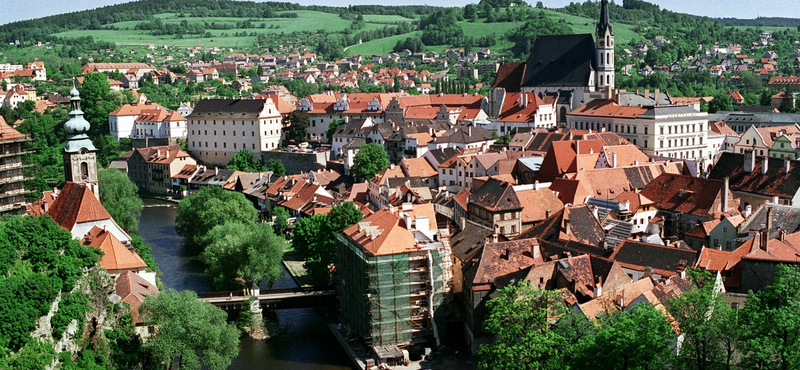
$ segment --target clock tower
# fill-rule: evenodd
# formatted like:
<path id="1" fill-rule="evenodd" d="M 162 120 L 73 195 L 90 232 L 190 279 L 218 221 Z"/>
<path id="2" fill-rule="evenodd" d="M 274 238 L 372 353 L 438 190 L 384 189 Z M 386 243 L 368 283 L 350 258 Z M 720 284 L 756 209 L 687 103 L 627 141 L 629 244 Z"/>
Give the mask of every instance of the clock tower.
<path id="1" fill-rule="evenodd" d="M 597 80 L 596 86 L 599 90 L 609 88 L 614 88 L 615 84 L 614 53 L 614 36 L 613 27 L 609 19 L 608 0 L 602 0 L 600 18 L 596 28 L 596 32 Z"/>
<path id="2" fill-rule="evenodd" d="M 86 185 L 99 200 L 99 192 L 97 175 L 96 156 L 97 150 L 87 135 L 91 124 L 83 118 L 83 113 L 80 108 L 80 99 L 78 90 L 73 83 L 73 88 L 70 94 L 71 109 L 69 113 L 70 118 L 64 125 L 64 129 L 67 134 L 67 140 L 62 152 L 63 156 L 64 168 L 66 181 Z"/>

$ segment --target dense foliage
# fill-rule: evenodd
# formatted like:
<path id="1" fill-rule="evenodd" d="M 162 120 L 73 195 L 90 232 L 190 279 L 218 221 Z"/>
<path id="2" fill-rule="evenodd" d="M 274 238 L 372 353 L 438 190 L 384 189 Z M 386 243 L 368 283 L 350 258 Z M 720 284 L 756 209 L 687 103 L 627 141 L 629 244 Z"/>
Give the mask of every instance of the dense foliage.
<path id="1" fill-rule="evenodd" d="M 216 226 L 229 222 L 238 222 L 249 225 L 255 224 L 257 217 L 257 211 L 253 206 L 251 202 L 246 199 L 242 193 L 228 191 L 218 187 L 206 187 L 180 201 L 176 217 L 176 232 L 185 238 L 187 246 L 196 251 L 201 252 L 209 242 L 205 236 Z"/>
<path id="2" fill-rule="evenodd" d="M 203 262 L 207 265 L 206 272 L 217 290 L 231 290 L 235 288 L 249 288 L 253 286 L 260 286 L 261 282 L 266 281 L 271 285 L 282 276 L 282 266 L 281 262 L 286 245 L 286 240 L 274 233 L 270 225 L 262 223 L 251 225 L 235 222 L 230 222 L 215 226 L 207 235 L 210 242 L 201 255 Z"/>
<path id="3" fill-rule="evenodd" d="M 170 366 L 176 359 L 181 363 L 181 369 L 196 370 L 203 368 L 214 370 L 226 369 L 239 352 L 239 330 L 232 324 L 226 322 L 227 314 L 221 309 L 198 299 L 195 293 L 188 291 L 177 292 L 169 290 L 156 295 L 147 297 L 140 308 L 140 313 L 145 324 L 159 327 L 154 335 L 143 345 L 162 369 Z"/>
<path id="4" fill-rule="evenodd" d="M 246 149 L 241 149 L 232 156 L 231 159 L 226 168 L 231 169 L 247 172 L 259 172 L 264 170 L 264 167 L 259 159 L 253 157 L 252 153 Z"/>
<path id="5" fill-rule="evenodd" d="M 354 160 L 353 165 L 350 170 L 353 175 L 359 178 L 368 180 L 385 169 L 390 165 L 386 151 L 382 145 L 375 143 L 369 143 L 359 148 L 359 150 L 356 154 Z"/>
<path id="6" fill-rule="evenodd" d="M 295 110 L 288 114 L 283 120 L 283 125 L 284 127 L 288 126 L 285 133 L 285 140 L 290 143 L 297 144 L 308 140 L 308 132 L 307 130 L 310 124 L 309 114 L 298 110 Z"/>
<path id="7" fill-rule="evenodd" d="M 138 195 L 138 188 L 124 173 L 114 168 L 98 169 L 98 180 L 100 200 L 103 206 L 109 213 L 116 223 L 129 233 L 134 233 L 138 230 L 138 226 L 142 211 L 143 204 L 141 199 Z"/>
<path id="8" fill-rule="evenodd" d="M 336 204 L 328 214 L 318 214 L 311 217 L 302 218 L 295 226 L 293 234 L 292 245 L 296 252 L 306 261 L 305 265 L 313 277 L 316 284 L 323 285 L 329 284 L 331 279 L 330 271 L 336 257 L 336 253 L 339 247 L 339 242 L 336 237 L 339 232 L 361 220 L 363 215 L 357 207 L 350 202 Z"/>
<path id="9" fill-rule="evenodd" d="M 101 253 L 98 249 L 82 246 L 77 240 L 73 240 L 70 233 L 62 229 L 48 216 L 36 217 L 16 217 L 0 219 L 0 365 L 9 360 L 13 363 L 33 361 L 40 348 L 29 334 L 35 327 L 37 319 L 49 311 L 51 302 L 62 292 L 70 292 L 83 273 L 83 269 L 91 267 L 96 264 Z M 78 318 L 82 299 L 79 294 L 66 294 L 65 311 L 60 317 L 54 317 L 54 329 L 63 331 L 67 319 Z M 10 352 L 17 352 L 13 357 L 8 357 Z"/>

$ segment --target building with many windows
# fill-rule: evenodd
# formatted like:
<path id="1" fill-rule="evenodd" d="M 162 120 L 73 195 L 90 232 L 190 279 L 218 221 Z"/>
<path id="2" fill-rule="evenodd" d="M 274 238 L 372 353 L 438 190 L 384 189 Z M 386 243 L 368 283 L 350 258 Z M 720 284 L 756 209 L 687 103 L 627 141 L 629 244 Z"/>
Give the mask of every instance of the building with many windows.
<path id="1" fill-rule="evenodd" d="M 17 131 L 5 122 L 0 115 L 0 214 L 13 213 L 18 213 L 24 210 L 26 205 L 25 200 L 25 194 L 29 193 L 25 190 L 24 181 L 30 179 L 24 176 L 23 169 L 30 166 L 22 163 L 22 155 L 27 153 L 25 145 L 31 138 Z"/>
<path id="2" fill-rule="evenodd" d="M 614 99 L 595 100 L 567 114 L 567 127 L 576 129 L 613 132 L 639 147 L 645 154 L 682 159 L 700 160 L 705 158 L 708 150 L 708 113 L 699 112 L 687 105 L 664 105 L 654 104 L 647 106 L 621 105 L 619 101 L 621 93 Z"/>
<path id="3" fill-rule="evenodd" d="M 277 149 L 280 144 L 282 128 L 282 121 L 281 114 L 270 97 L 266 100 L 256 99 L 211 99 L 198 101 L 192 113 L 186 117 L 187 121 L 188 136 L 187 141 L 190 154 L 202 162 L 218 164 L 227 164 L 235 153 L 243 149 L 250 151 L 254 155 L 260 157 L 261 152 Z"/>

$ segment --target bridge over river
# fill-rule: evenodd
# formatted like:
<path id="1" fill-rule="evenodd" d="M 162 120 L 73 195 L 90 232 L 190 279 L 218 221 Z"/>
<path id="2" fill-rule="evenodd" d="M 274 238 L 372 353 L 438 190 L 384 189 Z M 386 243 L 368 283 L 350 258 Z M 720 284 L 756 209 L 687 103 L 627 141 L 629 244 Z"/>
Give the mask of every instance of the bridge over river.
<path id="1" fill-rule="evenodd" d="M 264 309 L 279 309 L 302 308 L 330 306 L 336 306 L 338 303 L 334 286 L 324 286 L 320 287 L 306 287 L 274 289 L 267 289 L 254 292 L 259 301 L 259 305 Z M 251 296 L 246 294 L 242 289 L 238 291 L 231 291 L 207 293 L 199 293 L 198 297 L 203 300 L 226 310 L 237 310 L 242 308 L 243 304 L 249 300 Z"/>

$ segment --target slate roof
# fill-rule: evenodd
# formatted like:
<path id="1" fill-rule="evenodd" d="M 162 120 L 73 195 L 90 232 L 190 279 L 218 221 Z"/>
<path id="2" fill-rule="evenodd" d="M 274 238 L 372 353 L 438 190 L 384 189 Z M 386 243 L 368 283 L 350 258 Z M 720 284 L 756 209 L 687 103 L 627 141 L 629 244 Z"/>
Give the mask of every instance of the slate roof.
<path id="1" fill-rule="evenodd" d="M 478 224 L 468 221 L 467 220 L 466 228 L 455 233 L 450 239 L 451 251 L 457 258 L 463 262 L 467 261 L 480 251 L 484 244 L 491 240 L 493 232 L 489 229 Z"/>
<path id="2" fill-rule="evenodd" d="M 579 34 L 577 35 L 555 35 L 539 36 L 534 43 L 526 63 L 525 73 L 522 83 L 522 87 L 550 86 L 554 87 L 565 86 L 587 86 L 595 68 L 595 49 L 592 34 Z"/>
<path id="3" fill-rule="evenodd" d="M 737 153 L 723 152 L 716 164 L 709 175 L 709 179 L 722 179 L 729 177 L 729 186 L 731 190 L 763 195 L 771 197 L 776 196 L 792 199 L 800 188 L 800 161 L 790 160 L 790 172 L 784 171 L 784 159 L 760 157 L 756 158 L 753 170 L 749 173 L 744 171 L 744 163 L 747 153 Z M 766 174 L 762 174 L 762 167 L 766 159 L 768 162 Z"/>
<path id="4" fill-rule="evenodd" d="M 620 263 L 623 267 L 640 270 L 650 267 L 656 272 L 662 275 L 673 275 L 680 271 L 693 266 L 698 256 L 698 252 L 691 249 L 685 249 L 646 243 L 632 240 L 624 240 L 614 252 L 610 258 Z"/>
<path id="5" fill-rule="evenodd" d="M 769 232 L 769 238 L 778 238 L 780 230 L 784 230 L 788 233 L 792 233 L 800 231 L 800 207 L 795 207 L 770 203 L 766 203 L 760 207 L 747 218 L 739 227 L 742 233 L 749 233 L 750 230 L 761 230 L 765 228 L 767 224 L 767 218 L 768 210 L 772 208 L 772 228 Z M 750 237 L 746 235 L 745 239 Z"/>
<path id="6" fill-rule="evenodd" d="M 513 184 L 492 178 L 489 178 L 484 185 L 473 194 L 470 198 L 470 202 L 491 212 L 507 211 L 512 210 L 521 210 L 523 207 L 513 188 Z"/>
<path id="7" fill-rule="evenodd" d="M 537 238 L 543 241 L 549 241 L 553 242 L 562 241 L 570 241 L 596 247 L 600 246 L 605 237 L 605 233 L 601 225 L 589 208 L 585 206 L 568 206 L 559 211 L 552 214 L 551 217 L 525 231 L 518 235 L 515 239 Z M 567 224 L 564 220 L 569 220 L 569 231 L 567 232 Z"/>
<path id="8" fill-rule="evenodd" d="M 431 155 L 433 156 L 436 161 L 440 164 L 453 157 L 457 155 L 460 152 L 454 148 L 444 148 L 442 149 L 438 149 L 430 150 Z"/>
<path id="9" fill-rule="evenodd" d="M 196 105 L 193 111 L 187 118 L 196 118 L 200 119 L 204 118 L 225 117 L 233 117 L 241 119 L 248 118 L 257 118 L 260 114 L 266 104 L 266 100 L 257 99 L 253 100 L 249 99 L 206 99 L 197 101 Z"/>

